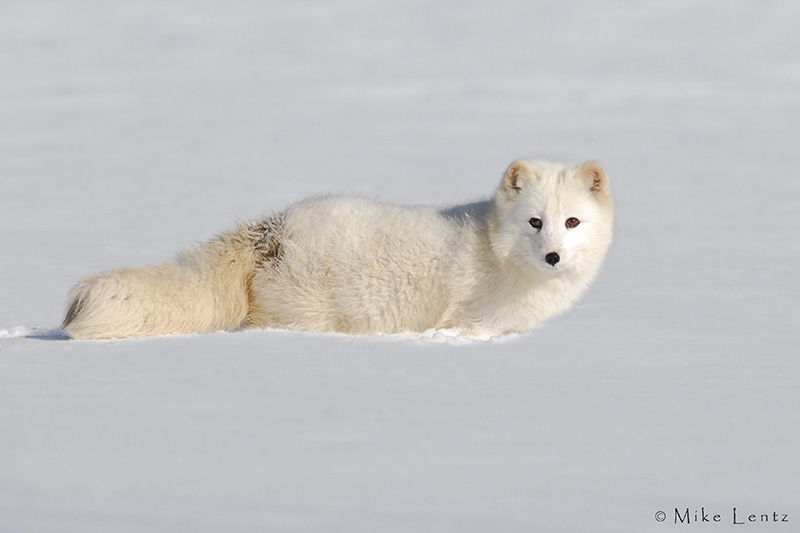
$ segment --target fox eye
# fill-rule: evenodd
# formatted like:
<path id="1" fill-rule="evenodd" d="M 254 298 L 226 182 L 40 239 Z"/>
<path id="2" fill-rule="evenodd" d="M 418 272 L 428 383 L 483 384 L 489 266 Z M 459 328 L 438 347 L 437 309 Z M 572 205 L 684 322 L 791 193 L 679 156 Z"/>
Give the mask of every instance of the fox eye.
<path id="1" fill-rule="evenodd" d="M 572 217 L 567 219 L 565 224 L 567 228 L 571 229 L 576 227 L 580 224 L 580 220 L 576 218 Z"/>
<path id="2" fill-rule="evenodd" d="M 530 225 L 537 230 L 542 228 L 542 220 L 534 217 L 529 220 Z"/>

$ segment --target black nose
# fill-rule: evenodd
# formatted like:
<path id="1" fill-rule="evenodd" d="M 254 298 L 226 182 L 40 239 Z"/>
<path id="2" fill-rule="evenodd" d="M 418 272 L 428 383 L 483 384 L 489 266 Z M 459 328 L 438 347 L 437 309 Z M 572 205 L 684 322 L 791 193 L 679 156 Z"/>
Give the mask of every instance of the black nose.
<path id="1" fill-rule="evenodd" d="M 546 254 L 545 259 L 548 264 L 552 266 L 556 265 L 560 260 L 559 254 L 555 252 L 551 252 L 551 253 Z"/>

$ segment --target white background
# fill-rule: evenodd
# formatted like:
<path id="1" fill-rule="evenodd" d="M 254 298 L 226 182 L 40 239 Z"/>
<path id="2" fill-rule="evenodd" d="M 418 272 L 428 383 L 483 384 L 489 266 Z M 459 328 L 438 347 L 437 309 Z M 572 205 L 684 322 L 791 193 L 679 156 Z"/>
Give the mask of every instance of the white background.
<path id="1" fill-rule="evenodd" d="M 390 532 L 675 531 L 675 509 L 720 513 L 708 531 L 788 531 L 800 524 L 800 415 L 800 313 L 797 284 L 800 175 L 800 8 L 790 1 L 546 2 L 187 1 L 69 2 L 7 1 L 0 6 L 0 532 Z M 362 338 L 261 331 L 102 342 L 66 341 L 56 334 L 68 289 L 85 273 L 165 260 L 178 250 L 232 226 L 236 218 L 253 219 L 312 193 L 356 192 L 398 203 L 462 203 L 490 195 L 508 163 L 519 156 L 602 161 L 611 177 L 618 205 L 615 243 L 600 279 L 574 310 L 526 335 L 473 344 L 457 339 Z M 734 506 L 741 522 L 750 514 L 788 514 L 791 523 L 732 525 Z"/>

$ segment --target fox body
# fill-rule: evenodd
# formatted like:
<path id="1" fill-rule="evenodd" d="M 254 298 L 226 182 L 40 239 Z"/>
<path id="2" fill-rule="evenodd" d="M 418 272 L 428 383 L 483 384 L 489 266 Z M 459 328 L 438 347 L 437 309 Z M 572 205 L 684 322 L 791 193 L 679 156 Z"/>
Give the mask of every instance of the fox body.
<path id="1" fill-rule="evenodd" d="M 85 277 L 71 290 L 62 329 L 73 338 L 106 338 L 253 328 L 276 328 L 362 335 L 451 329 L 473 339 L 527 330 L 570 307 L 595 277 L 611 243 L 614 209 L 609 180 L 599 162 L 572 165 L 543 161 L 518 160 L 510 165 L 492 199 L 448 208 L 394 206 L 359 197 L 335 196 L 306 199 L 264 219 L 235 227 L 163 264 L 122 269 Z"/>

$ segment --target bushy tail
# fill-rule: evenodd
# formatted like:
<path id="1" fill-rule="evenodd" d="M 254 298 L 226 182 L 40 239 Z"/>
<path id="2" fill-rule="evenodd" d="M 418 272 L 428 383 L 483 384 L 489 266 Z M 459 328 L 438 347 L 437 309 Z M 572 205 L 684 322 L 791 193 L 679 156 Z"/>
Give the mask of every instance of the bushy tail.
<path id="1" fill-rule="evenodd" d="M 255 228 L 241 225 L 236 230 L 222 234 L 213 240 L 186 251 L 173 261 L 151 266 L 126 268 L 83 278 L 70 292 L 62 329 L 71 337 L 81 339 L 94 339 L 166 334 L 234 330 L 242 325 L 248 313 L 250 296 L 250 283 L 260 260 L 259 239 L 264 237 Z"/>

